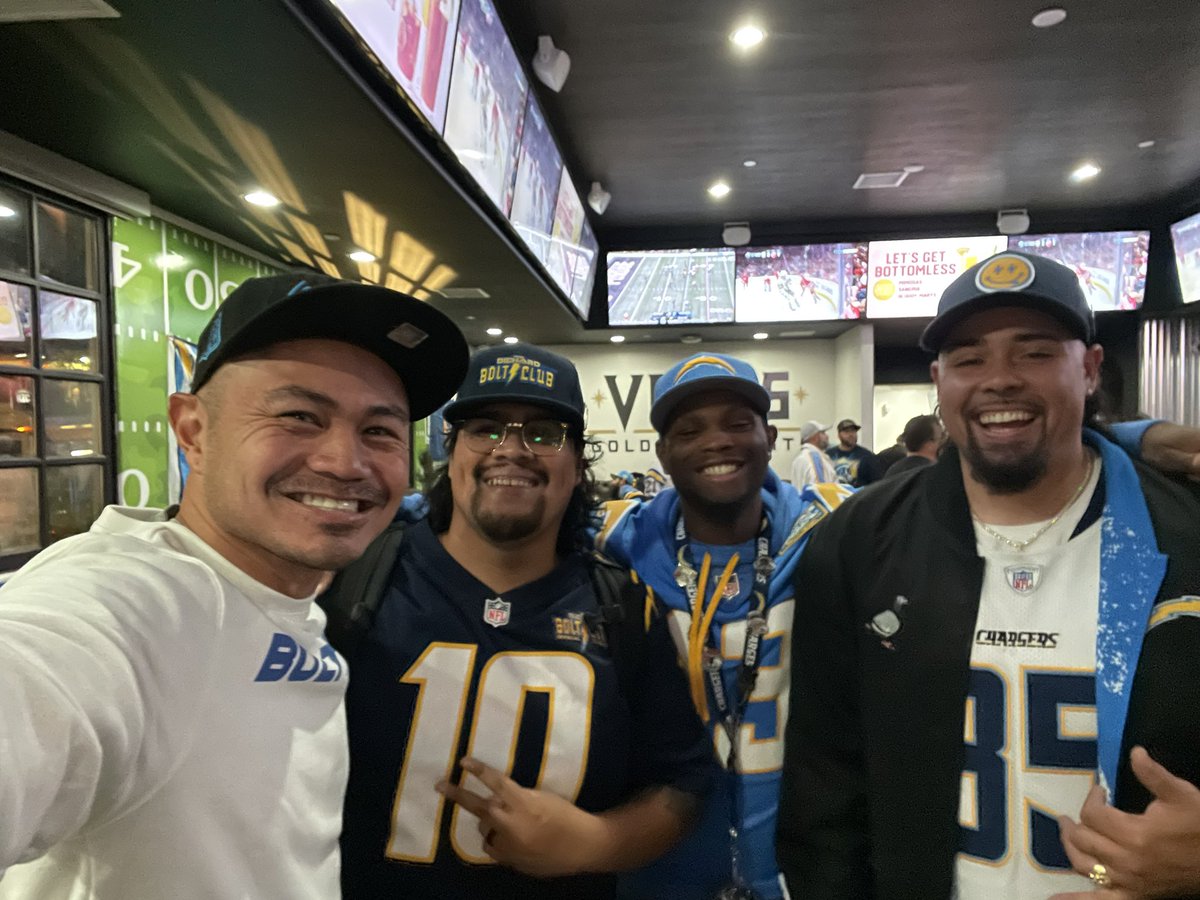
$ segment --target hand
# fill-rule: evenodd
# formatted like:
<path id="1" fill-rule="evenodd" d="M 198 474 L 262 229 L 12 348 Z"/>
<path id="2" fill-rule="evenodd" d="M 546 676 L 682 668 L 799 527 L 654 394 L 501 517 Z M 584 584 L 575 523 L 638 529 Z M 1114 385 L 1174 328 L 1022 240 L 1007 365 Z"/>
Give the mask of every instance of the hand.
<path id="1" fill-rule="evenodd" d="M 439 782 L 435 788 L 450 800 L 479 818 L 479 831 L 484 837 L 484 850 L 495 861 L 529 875 L 546 878 L 596 871 L 596 862 L 608 837 L 601 819 L 582 810 L 563 798 L 548 791 L 524 788 L 500 771 L 468 756 L 461 761 L 462 768 L 479 779 L 493 793 L 486 797 L 445 781 Z"/>
<path id="2" fill-rule="evenodd" d="M 1134 775 L 1155 797 L 1142 815 L 1126 813 L 1106 805 L 1103 788 L 1094 786 L 1082 808 L 1079 824 L 1064 816 L 1059 818 L 1063 844 L 1074 869 L 1086 876 L 1097 862 L 1106 867 L 1113 887 L 1092 892 L 1060 894 L 1051 900 L 1132 900 L 1200 894 L 1200 789 L 1156 763 L 1142 747 L 1135 747 L 1130 755 Z"/>
<path id="3" fill-rule="evenodd" d="M 1187 473 L 1192 479 L 1200 480 L 1200 430 L 1167 422 L 1160 422 L 1153 425 L 1144 433 L 1141 446 L 1143 459 L 1149 465 L 1162 471 Z"/>

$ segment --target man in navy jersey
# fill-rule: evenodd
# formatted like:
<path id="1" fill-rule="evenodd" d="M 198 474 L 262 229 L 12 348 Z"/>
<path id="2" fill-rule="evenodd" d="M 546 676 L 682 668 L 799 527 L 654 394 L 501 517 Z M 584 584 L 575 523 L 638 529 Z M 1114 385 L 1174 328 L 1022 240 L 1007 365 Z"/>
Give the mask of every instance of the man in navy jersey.
<path id="1" fill-rule="evenodd" d="M 1200 892 L 1200 678 L 1194 661 L 1200 649 L 1200 501 L 1183 487 L 1133 463 L 1100 433 L 1086 426 L 1103 356 L 1091 311 L 1072 270 L 1045 258 L 1008 250 L 967 270 L 947 288 L 921 345 L 938 356 L 931 369 L 950 446 L 934 464 L 853 497 L 814 534 L 797 570 L 792 685 L 777 851 L 792 892 L 810 900 L 1046 898 L 1054 895 L 1104 898 L 1181 897 Z"/>
<path id="2" fill-rule="evenodd" d="M 603 623 L 585 552 L 593 477 L 584 437 L 584 405 L 576 371 L 565 357 L 519 343 L 477 352 L 456 400 L 445 409 L 449 463 L 429 492 L 429 516 L 406 530 L 378 616 L 349 659 L 353 672 L 347 702 L 352 759 L 343 838 L 343 888 L 346 898 L 610 898 L 615 892 L 615 872 L 638 867 L 662 854 L 684 834 L 712 783 L 713 755 L 672 652 L 665 619 L 649 621 L 635 686 L 627 696 L 612 626 Z"/>

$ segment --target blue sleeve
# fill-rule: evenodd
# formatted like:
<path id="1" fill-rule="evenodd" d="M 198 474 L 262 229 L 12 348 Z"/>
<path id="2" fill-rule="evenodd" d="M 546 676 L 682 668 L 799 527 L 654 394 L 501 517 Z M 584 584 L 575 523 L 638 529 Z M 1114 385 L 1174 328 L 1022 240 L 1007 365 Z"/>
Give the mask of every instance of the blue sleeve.
<path id="1" fill-rule="evenodd" d="M 711 740 L 693 706 L 684 672 L 678 664 L 676 651 L 664 618 L 656 616 L 648 630 L 636 695 L 629 698 L 632 733 L 631 759 L 633 782 L 639 788 L 667 786 L 703 799 L 711 792 L 718 769 Z"/>
<path id="2" fill-rule="evenodd" d="M 1146 419 L 1112 424 L 1110 430 L 1118 445 L 1132 458 L 1140 461 L 1142 458 L 1141 445 L 1145 432 L 1153 425 L 1161 421 L 1157 419 Z"/>

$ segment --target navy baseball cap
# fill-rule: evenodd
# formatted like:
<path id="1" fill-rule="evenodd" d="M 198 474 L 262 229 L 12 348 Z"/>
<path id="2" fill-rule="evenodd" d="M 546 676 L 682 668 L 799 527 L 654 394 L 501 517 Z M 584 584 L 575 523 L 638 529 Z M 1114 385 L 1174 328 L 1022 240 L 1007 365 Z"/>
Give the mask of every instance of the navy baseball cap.
<path id="1" fill-rule="evenodd" d="M 665 432 L 675 409 L 680 403 L 698 394 L 727 390 L 741 395 L 756 412 L 765 416 L 771 405 L 771 398 L 761 383 L 753 366 L 743 360 L 723 354 L 696 354 L 678 363 L 661 376 L 655 385 L 650 417 L 652 425 L 661 434 Z"/>
<path id="2" fill-rule="evenodd" d="M 461 382 L 456 399 L 446 407 L 444 414 L 447 421 L 457 423 L 471 416 L 474 411 L 488 404 L 500 402 L 528 403 L 546 408 L 579 431 L 584 429 L 585 407 L 577 371 L 572 362 L 563 356 L 527 343 L 517 343 L 484 348 L 472 354 L 465 379 Z"/>
<path id="3" fill-rule="evenodd" d="M 939 301 L 937 315 L 921 335 L 920 346 L 926 351 L 937 353 L 950 330 L 973 313 L 997 307 L 1016 306 L 1036 310 L 1057 318 L 1087 345 L 1093 343 L 1096 335 L 1094 315 L 1084 295 L 1074 271 L 1058 262 L 1041 256 L 1009 250 L 985 259 L 958 276 L 944 291 Z"/>
<path id="4" fill-rule="evenodd" d="M 460 330 L 448 317 L 423 301 L 383 287 L 347 281 L 316 273 L 292 273 L 247 279 L 220 306 L 200 336 L 191 390 L 196 393 L 224 363 L 247 352 L 287 341 L 305 339 L 324 339 L 348 342 L 375 354 L 396 371 L 405 386 L 412 420 L 422 419 L 437 410 L 457 389 L 466 370 L 469 349 Z"/>

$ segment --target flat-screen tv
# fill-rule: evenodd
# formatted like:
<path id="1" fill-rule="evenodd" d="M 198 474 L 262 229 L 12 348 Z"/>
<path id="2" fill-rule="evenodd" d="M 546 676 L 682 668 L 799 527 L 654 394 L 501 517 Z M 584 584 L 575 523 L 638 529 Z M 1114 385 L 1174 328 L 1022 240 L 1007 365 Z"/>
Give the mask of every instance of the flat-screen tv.
<path id="1" fill-rule="evenodd" d="M 609 253 L 607 259 L 609 326 L 730 323 L 734 320 L 735 253 L 732 248 L 708 249 L 621 251 Z"/>
<path id="2" fill-rule="evenodd" d="M 529 94 L 512 207 L 509 218 L 521 238 L 539 260 L 549 269 L 551 238 L 563 169 L 562 159 L 536 98 Z"/>
<path id="3" fill-rule="evenodd" d="M 584 320 L 588 319 L 596 273 L 599 266 L 598 253 L 600 249 L 589 224 L 584 220 L 580 237 L 577 245 L 558 244 L 565 259 L 565 270 L 566 282 L 563 286 L 572 304 Z"/>
<path id="4" fill-rule="evenodd" d="M 858 296 L 860 280 L 866 271 L 859 258 L 859 244 L 839 243 L 835 244 L 741 248 L 735 250 L 735 321 L 740 322 L 777 322 L 859 318 L 863 310 Z"/>
<path id="5" fill-rule="evenodd" d="M 1141 308 L 1144 297 L 1149 238 L 1149 231 L 1105 232 L 1025 235 L 1010 236 L 1007 247 L 1057 260 L 1075 271 L 1083 291 L 1093 311 L 1134 310 Z"/>
<path id="6" fill-rule="evenodd" d="M 586 218 L 583 206 L 568 172 L 563 168 L 555 209 L 548 250 L 547 269 L 552 278 L 564 291 L 585 320 L 588 313 L 588 297 L 582 296 L 583 283 L 589 279 L 596 255 L 594 236 L 588 231 L 590 246 L 585 246 L 583 241 Z"/>
<path id="7" fill-rule="evenodd" d="M 348 26 L 367 46 L 412 103 L 439 133 L 444 129 L 455 29 L 459 9 L 459 0 L 330 0 Z"/>
<path id="8" fill-rule="evenodd" d="M 1182 299 L 1184 303 L 1200 302 L 1200 212 L 1172 225 L 1171 232 Z"/>
<path id="9" fill-rule="evenodd" d="M 983 259 L 1008 248 L 1008 238 L 1002 235 L 884 241 L 871 241 L 868 249 L 867 318 L 933 317 L 936 313 L 938 299 L 946 287 L 961 273 Z"/>
<path id="10" fill-rule="evenodd" d="M 521 144 L 528 91 L 528 81 L 491 0 L 462 0 L 457 36 L 454 42 L 453 76 L 450 83 L 443 139 L 471 175 L 497 207 L 507 216 L 511 207 L 518 150 Z"/>

